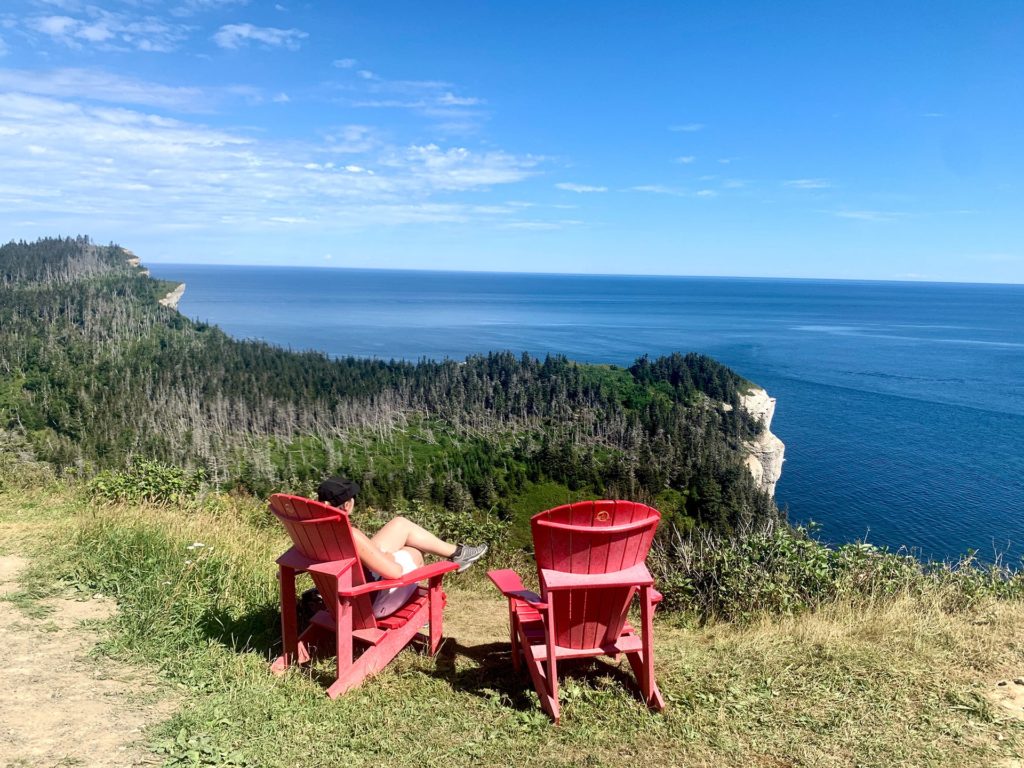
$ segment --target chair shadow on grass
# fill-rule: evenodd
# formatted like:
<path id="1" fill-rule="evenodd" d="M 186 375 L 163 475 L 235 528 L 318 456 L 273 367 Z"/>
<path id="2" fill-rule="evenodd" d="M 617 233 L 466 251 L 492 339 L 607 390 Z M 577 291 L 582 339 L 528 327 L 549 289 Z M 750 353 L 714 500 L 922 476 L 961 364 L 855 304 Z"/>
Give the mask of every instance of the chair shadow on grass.
<path id="1" fill-rule="evenodd" d="M 267 603 L 240 615 L 234 615 L 223 609 L 213 609 L 206 611 L 200 621 L 200 627 L 205 637 L 239 653 L 258 653 L 269 659 L 279 654 L 281 646 L 281 621 L 279 609 L 275 603 Z"/>
<path id="2" fill-rule="evenodd" d="M 465 646 L 455 638 L 447 635 L 432 662 L 432 668 L 425 673 L 448 684 L 455 691 L 466 693 L 488 700 L 499 699 L 503 705 L 523 712 L 536 710 L 538 706 L 528 672 L 524 666 L 518 673 L 513 668 L 510 643 L 506 640 Z M 200 620 L 200 627 L 205 637 L 238 653 L 257 653 L 269 661 L 281 653 L 281 617 L 276 603 L 267 603 L 240 615 L 233 615 L 225 609 L 209 609 Z M 603 659 L 560 660 L 558 667 L 560 679 L 584 680 L 589 685 L 597 677 L 610 677 L 635 696 L 640 695 L 636 680 L 620 666 Z M 333 680 L 331 669 L 320 670 L 315 663 L 308 671 L 312 679 L 326 685 Z M 458 664 L 459 656 L 473 664 Z M 413 645 L 402 652 L 418 652 Z"/>
<path id="3" fill-rule="evenodd" d="M 486 643 L 473 646 L 463 645 L 453 638 L 446 637 L 435 659 L 435 668 L 429 674 L 448 683 L 455 690 L 491 700 L 497 697 L 505 705 L 521 711 L 532 711 L 538 708 L 529 674 L 524 665 L 519 672 L 514 671 L 511 655 L 511 645 L 508 641 Z M 567 679 L 586 681 L 589 686 L 595 678 L 608 676 L 635 696 L 641 696 L 636 680 L 619 666 L 603 659 L 585 658 L 559 661 L 558 676 L 563 682 Z M 475 666 L 464 666 L 460 669 L 456 659 L 460 656 L 475 662 Z"/>

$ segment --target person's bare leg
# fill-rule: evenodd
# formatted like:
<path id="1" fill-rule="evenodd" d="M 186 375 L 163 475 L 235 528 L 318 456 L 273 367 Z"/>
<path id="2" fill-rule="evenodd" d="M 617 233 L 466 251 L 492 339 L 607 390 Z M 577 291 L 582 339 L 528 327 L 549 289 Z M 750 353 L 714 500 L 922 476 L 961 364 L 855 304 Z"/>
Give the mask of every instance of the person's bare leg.
<path id="1" fill-rule="evenodd" d="M 456 550 L 456 546 L 442 540 L 406 518 L 400 516 L 392 519 L 371 537 L 371 541 L 386 552 L 392 553 L 404 547 L 411 547 L 423 552 L 447 558 L 454 554 Z"/>

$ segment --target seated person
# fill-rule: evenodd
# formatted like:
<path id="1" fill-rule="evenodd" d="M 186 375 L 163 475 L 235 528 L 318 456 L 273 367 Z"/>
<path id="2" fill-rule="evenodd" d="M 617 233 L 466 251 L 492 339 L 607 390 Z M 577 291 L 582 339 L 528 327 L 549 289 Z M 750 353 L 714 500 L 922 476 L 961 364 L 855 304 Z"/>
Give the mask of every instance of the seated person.
<path id="1" fill-rule="evenodd" d="M 372 537 L 368 537 L 353 524 L 351 529 L 358 556 L 370 581 L 397 578 L 424 565 L 424 554 L 430 554 L 451 560 L 459 565 L 458 571 L 462 572 L 487 552 L 487 545 L 471 546 L 445 542 L 406 518 L 397 516 L 384 525 Z M 335 475 L 323 481 L 317 489 L 318 501 L 340 509 L 350 515 L 355 507 L 355 499 L 360 487 L 357 483 Z M 386 617 L 403 606 L 416 590 L 416 583 L 374 593 L 374 615 L 379 618 Z"/>

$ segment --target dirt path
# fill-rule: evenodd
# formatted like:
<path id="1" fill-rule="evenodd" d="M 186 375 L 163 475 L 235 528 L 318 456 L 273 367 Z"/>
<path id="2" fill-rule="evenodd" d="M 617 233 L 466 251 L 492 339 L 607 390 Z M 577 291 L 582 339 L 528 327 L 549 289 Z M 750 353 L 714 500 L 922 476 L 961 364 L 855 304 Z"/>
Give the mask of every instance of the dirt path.
<path id="1" fill-rule="evenodd" d="M 108 618 L 115 608 L 111 599 L 74 600 L 48 599 L 42 605 L 51 611 L 43 619 L 31 618 L 10 601 L 0 600 L 0 636 L 4 655 L 3 682 L 0 686 L 0 764 L 6 768 L 83 765 L 97 768 L 154 765 L 161 761 L 140 744 L 142 728 L 168 714 L 168 701 L 158 702 L 155 685 L 142 679 L 142 672 L 109 661 L 86 658 L 97 639 L 96 633 L 83 625 L 84 620 Z M 0 597 L 17 592 L 16 578 L 28 562 L 18 556 L 0 556 Z"/>

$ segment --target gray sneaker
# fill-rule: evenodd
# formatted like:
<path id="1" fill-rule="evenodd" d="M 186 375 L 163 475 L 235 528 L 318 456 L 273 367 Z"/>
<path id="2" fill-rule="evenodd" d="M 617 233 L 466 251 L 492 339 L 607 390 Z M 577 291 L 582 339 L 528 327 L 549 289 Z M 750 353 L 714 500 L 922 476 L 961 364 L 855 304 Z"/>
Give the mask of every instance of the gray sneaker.
<path id="1" fill-rule="evenodd" d="M 453 562 L 459 565 L 458 572 L 462 572 L 479 559 L 488 551 L 488 546 L 485 544 L 477 546 L 473 546 L 458 544 L 455 551 L 448 559 Z"/>

